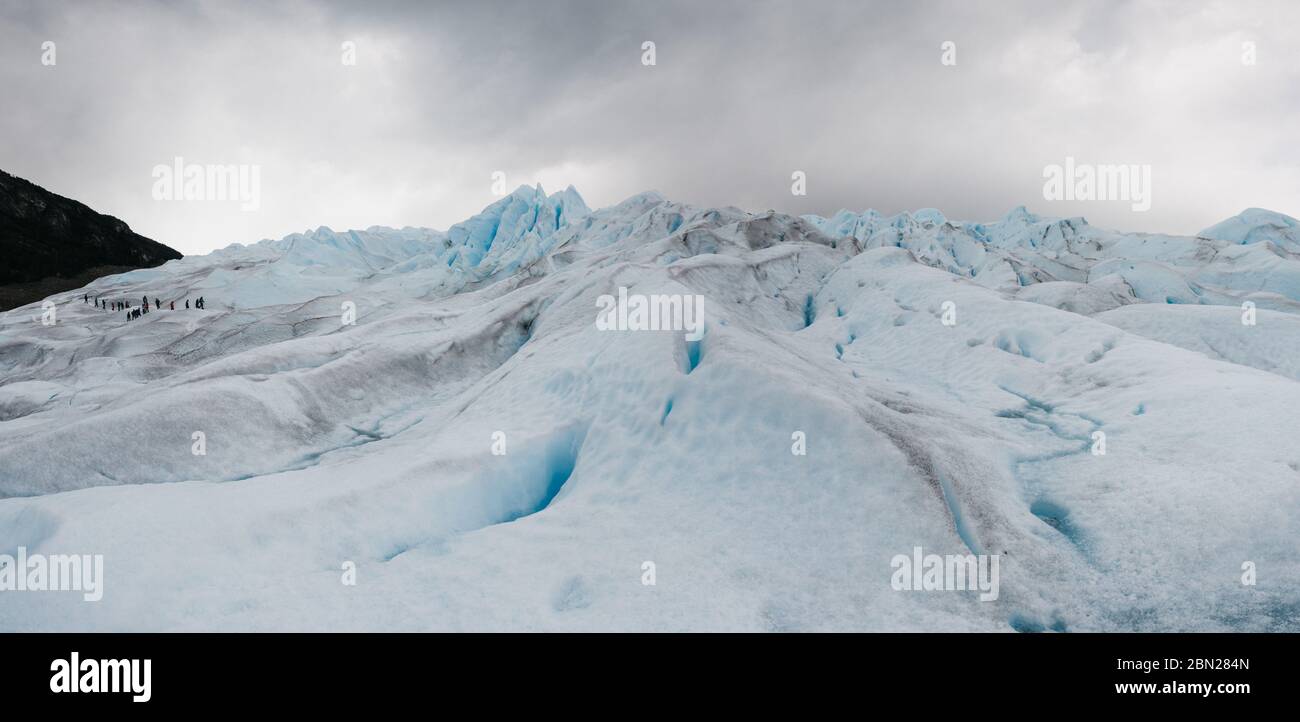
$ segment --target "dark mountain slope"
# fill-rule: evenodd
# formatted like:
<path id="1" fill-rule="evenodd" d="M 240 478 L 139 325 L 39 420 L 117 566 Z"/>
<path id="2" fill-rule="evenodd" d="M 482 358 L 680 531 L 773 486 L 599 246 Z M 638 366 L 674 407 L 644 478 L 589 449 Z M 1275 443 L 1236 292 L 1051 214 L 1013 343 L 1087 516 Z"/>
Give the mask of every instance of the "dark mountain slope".
<path id="1" fill-rule="evenodd" d="M 84 285 L 88 271 L 108 266 L 110 273 L 136 268 L 156 266 L 182 255 L 177 251 L 133 232 L 126 223 L 116 218 L 98 213 L 81 203 L 55 194 L 25 180 L 0 171 L 0 260 L 0 298 L 4 303 L 0 308 L 9 308 L 38 300 L 48 294 Z"/>

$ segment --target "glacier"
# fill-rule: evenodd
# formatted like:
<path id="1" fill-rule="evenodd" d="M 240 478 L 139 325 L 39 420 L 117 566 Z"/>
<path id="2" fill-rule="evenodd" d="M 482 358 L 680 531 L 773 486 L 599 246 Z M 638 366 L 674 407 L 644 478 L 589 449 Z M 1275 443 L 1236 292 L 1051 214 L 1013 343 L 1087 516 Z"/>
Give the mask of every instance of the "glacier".
<path id="1" fill-rule="evenodd" d="M 448 230 L 374 227 L 338 233 L 326 227 L 113 276 L 52 298 L 58 323 L 43 325 L 41 303 L 0 314 L 0 550 L 104 555 L 104 599 L 88 604 L 76 593 L 0 593 L 0 630 L 169 630 L 1300 631 L 1300 282 L 1296 219 L 1254 208 L 1192 236 L 1118 232 L 1017 208 L 993 223 L 954 222 L 934 208 L 893 215 L 845 210 L 829 218 L 692 206 L 650 192 L 592 211 L 573 187 L 555 194 L 525 185 Z M 986 603 L 974 592 L 898 592 L 890 587 L 890 559 L 920 546 L 941 554 L 999 554 L 1002 593 Z M 705 334 L 695 342 L 679 331 L 599 331 L 597 298 L 623 288 L 635 294 L 697 294 L 705 299 Z M 82 293 L 104 298 L 178 301 L 135 321 L 82 303 Z M 203 295 L 206 309 L 178 308 Z"/>

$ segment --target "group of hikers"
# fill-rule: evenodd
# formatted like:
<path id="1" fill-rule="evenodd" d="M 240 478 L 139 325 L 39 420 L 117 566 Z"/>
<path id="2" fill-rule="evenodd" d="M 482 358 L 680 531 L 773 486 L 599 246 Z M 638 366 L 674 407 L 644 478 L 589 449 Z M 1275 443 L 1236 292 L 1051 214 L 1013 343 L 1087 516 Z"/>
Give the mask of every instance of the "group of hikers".
<path id="1" fill-rule="evenodd" d="M 136 308 L 131 307 L 129 301 L 115 300 L 102 300 L 98 297 L 91 298 L 87 292 L 83 297 L 83 303 L 93 303 L 98 308 L 116 311 L 125 311 L 128 320 L 133 320 L 149 312 L 150 300 L 147 295 L 142 297 L 140 306 Z M 194 303 L 194 309 L 205 309 L 205 300 L 201 295 Z M 155 296 L 153 303 L 155 310 L 161 310 L 162 301 Z M 188 297 L 184 302 L 184 308 L 188 310 L 191 306 Z M 175 301 L 169 301 L 169 310 L 175 310 Z"/>

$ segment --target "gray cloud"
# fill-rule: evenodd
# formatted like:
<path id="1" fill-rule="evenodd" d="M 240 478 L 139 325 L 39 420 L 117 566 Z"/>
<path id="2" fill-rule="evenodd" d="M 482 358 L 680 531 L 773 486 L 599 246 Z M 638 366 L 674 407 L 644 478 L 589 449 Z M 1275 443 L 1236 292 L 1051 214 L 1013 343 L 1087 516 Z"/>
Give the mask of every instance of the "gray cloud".
<path id="1" fill-rule="evenodd" d="M 1300 215 L 1300 154 L 1292 130 L 1300 125 L 1300 57 L 1287 33 L 1300 24 L 1296 3 L 1032 2 L 532 2 L 421 3 L 0 3 L 0 88 L 6 101 L 0 120 L 0 167 L 124 219 L 140 232 L 190 253 L 281 235 L 311 226 L 450 225 L 492 201 L 490 173 L 504 170 L 510 186 L 539 181 L 554 191 L 572 182 L 595 208 L 649 188 L 687 202 L 825 215 L 843 207 L 889 212 L 935 206 L 953 218 L 988 220 L 1019 204 L 1049 215 L 1084 215 L 1094 223 L 1130 230 L 1193 232 L 1251 205 Z M 151 199 L 151 168 L 176 156 L 198 163 L 254 163 L 262 166 L 262 210 L 245 214 L 233 203 L 161 203 Z M 1084 163 L 1150 163 L 1154 174 L 1153 208 L 1137 214 L 1124 202 L 1045 202 L 1042 169 L 1069 155 Z M 794 169 L 808 173 L 808 196 L 789 194 Z M 40 65 L 41 42 L 57 42 L 58 65 Z M 940 65 L 941 42 L 957 43 L 957 66 Z M 357 42 L 357 67 L 341 65 L 340 44 Z M 641 42 L 657 43 L 657 66 L 641 66 Z M 1257 43 L 1258 65 L 1240 63 L 1244 41 Z"/>

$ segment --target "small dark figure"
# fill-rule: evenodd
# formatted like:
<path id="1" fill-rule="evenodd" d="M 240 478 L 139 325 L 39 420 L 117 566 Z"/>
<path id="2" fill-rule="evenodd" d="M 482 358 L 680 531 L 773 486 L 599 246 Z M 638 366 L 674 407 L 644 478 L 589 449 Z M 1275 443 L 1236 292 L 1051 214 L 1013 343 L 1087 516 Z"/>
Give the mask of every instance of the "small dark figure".
<path id="1" fill-rule="evenodd" d="M 169 304 L 169 310 L 175 310 L 175 305 L 173 300 Z"/>
<path id="2" fill-rule="evenodd" d="M 186 299 L 185 302 L 185 309 L 189 309 L 190 307 L 190 303 L 188 299 Z"/>
<path id="3" fill-rule="evenodd" d="M 83 303 L 88 303 L 88 294 L 83 294 Z"/>

